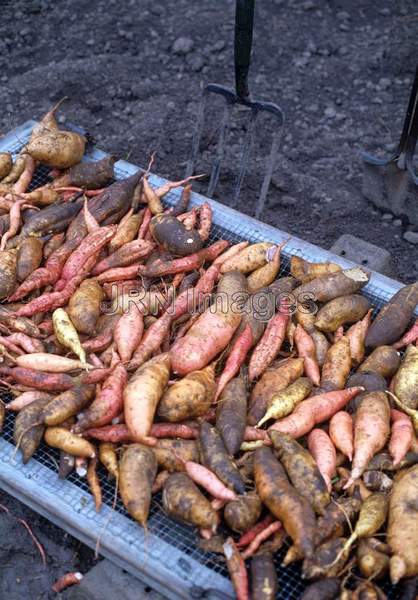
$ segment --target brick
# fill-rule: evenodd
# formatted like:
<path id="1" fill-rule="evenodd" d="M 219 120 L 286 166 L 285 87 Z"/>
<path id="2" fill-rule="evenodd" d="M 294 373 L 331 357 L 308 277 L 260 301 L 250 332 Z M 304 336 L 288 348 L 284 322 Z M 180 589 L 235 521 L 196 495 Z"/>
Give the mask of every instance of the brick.
<path id="1" fill-rule="evenodd" d="M 330 249 L 333 253 L 343 257 L 369 269 L 376 271 L 388 276 L 393 276 L 394 272 L 391 255 L 388 251 L 382 248 L 350 234 L 344 234 L 337 239 Z"/>

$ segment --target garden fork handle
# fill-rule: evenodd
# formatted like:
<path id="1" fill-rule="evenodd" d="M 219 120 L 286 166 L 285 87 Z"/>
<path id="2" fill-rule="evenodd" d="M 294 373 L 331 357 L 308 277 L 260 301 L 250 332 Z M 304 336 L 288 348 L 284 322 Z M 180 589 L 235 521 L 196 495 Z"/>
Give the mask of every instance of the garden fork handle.
<path id="1" fill-rule="evenodd" d="M 236 93 L 239 98 L 245 101 L 250 99 L 250 95 L 248 85 L 248 75 L 250 66 L 253 32 L 254 10 L 255 0 L 236 0 L 235 25 L 234 59 L 235 61 L 235 81 Z"/>
<path id="2" fill-rule="evenodd" d="M 413 83 L 410 95 L 402 132 L 397 151 L 398 156 L 403 155 L 411 144 L 411 131 L 414 126 L 414 121 L 416 120 L 418 92 L 418 65 L 416 69 Z"/>

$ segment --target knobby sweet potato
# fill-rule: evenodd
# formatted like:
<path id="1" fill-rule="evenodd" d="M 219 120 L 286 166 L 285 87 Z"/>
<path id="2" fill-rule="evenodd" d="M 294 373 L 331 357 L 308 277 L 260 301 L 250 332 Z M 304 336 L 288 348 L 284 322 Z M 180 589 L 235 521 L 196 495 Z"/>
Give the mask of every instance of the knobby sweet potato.
<path id="1" fill-rule="evenodd" d="M 239 450 L 244 437 L 246 424 L 247 406 L 247 398 L 248 394 L 246 381 L 242 375 L 233 379 L 227 384 L 218 401 L 216 411 L 216 428 L 220 433 L 229 455 L 234 456 Z"/>
<path id="2" fill-rule="evenodd" d="M 394 377 L 393 388 L 393 392 L 402 403 L 410 408 L 414 409 L 418 408 L 418 350 L 417 346 L 409 345 L 400 366 Z"/>
<path id="3" fill-rule="evenodd" d="M 219 432 L 207 422 L 202 422 L 200 429 L 200 445 L 203 463 L 218 476 L 219 479 L 228 487 L 239 494 L 245 493 L 245 486 L 238 469 L 228 454 Z"/>
<path id="4" fill-rule="evenodd" d="M 358 294 L 341 296 L 332 300 L 320 309 L 315 320 L 315 326 L 322 331 L 333 332 L 337 330 L 340 326 L 357 322 L 365 316 L 370 307 L 370 302 L 366 297 Z"/>
<path id="5" fill-rule="evenodd" d="M 157 461 L 153 451 L 149 448 L 140 444 L 132 444 L 125 449 L 119 464 L 119 485 L 120 493 L 123 503 L 129 514 L 145 528 L 147 523 L 148 515 L 151 502 L 152 487 L 157 473 Z"/>

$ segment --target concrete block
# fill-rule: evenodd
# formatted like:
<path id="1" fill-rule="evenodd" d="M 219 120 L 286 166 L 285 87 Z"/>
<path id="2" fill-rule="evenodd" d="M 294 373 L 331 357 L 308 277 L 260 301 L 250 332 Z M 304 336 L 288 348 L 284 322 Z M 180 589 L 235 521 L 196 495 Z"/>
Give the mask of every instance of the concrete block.
<path id="1" fill-rule="evenodd" d="M 394 272 L 391 255 L 388 251 L 382 248 L 350 234 L 344 234 L 338 238 L 336 242 L 331 246 L 330 251 L 334 253 L 369 269 L 376 271 L 388 276 L 393 276 Z"/>
<path id="2" fill-rule="evenodd" d="M 145 584 L 105 558 L 92 568 L 83 578 L 80 584 L 73 586 L 63 593 L 62 596 L 65 600 L 162 600 L 166 597 L 153 590 Z"/>

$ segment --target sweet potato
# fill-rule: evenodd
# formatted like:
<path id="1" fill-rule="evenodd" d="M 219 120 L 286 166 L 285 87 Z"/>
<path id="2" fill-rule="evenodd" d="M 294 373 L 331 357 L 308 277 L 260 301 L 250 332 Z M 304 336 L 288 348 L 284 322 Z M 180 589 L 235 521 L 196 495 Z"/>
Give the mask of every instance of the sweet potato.
<path id="1" fill-rule="evenodd" d="M 156 444 L 152 449 L 154 451 L 159 467 L 160 467 L 170 472 L 175 471 L 184 471 L 184 464 L 188 461 L 199 462 L 199 457 L 198 446 L 194 440 L 166 439 L 159 439 Z"/>
<path id="2" fill-rule="evenodd" d="M 11 250 L 4 250 L 0 252 L 0 300 L 6 298 L 13 291 L 16 284 L 17 270 L 17 251 L 13 249 Z"/>
<path id="3" fill-rule="evenodd" d="M 399 368 L 400 360 L 400 353 L 391 346 L 383 345 L 377 347 L 365 360 L 360 366 L 358 370 L 360 372 L 374 372 L 380 374 L 385 378 L 389 378 L 393 376 Z"/>
<path id="4" fill-rule="evenodd" d="M 352 464 L 351 480 L 346 484 L 347 488 L 354 481 L 361 476 L 372 457 L 383 448 L 390 434 L 390 408 L 385 392 L 369 392 L 362 400 L 357 410 L 354 423 L 354 456 Z"/>
<path id="5" fill-rule="evenodd" d="M 242 314 L 242 307 L 239 302 L 242 298 L 242 294 L 246 289 L 246 281 L 244 276 L 235 270 L 223 276 L 218 285 L 218 291 L 213 305 L 204 312 L 191 327 L 185 336 L 177 340 L 173 345 L 170 351 L 170 355 L 174 372 L 183 375 L 204 367 L 227 346 L 240 323 Z"/>
<path id="6" fill-rule="evenodd" d="M 411 320 L 415 308 L 418 302 L 418 282 L 401 288 L 389 301 L 381 310 L 369 329 L 365 342 L 367 347 L 373 348 L 394 343 L 402 336 Z"/>
<path id="7" fill-rule="evenodd" d="M 310 433 L 308 437 L 308 446 L 309 450 L 312 455 L 325 482 L 328 490 L 331 494 L 332 485 L 331 481 L 336 469 L 336 450 L 331 440 L 328 435 L 323 429 L 315 428 Z"/>
<path id="8" fill-rule="evenodd" d="M 228 455 L 224 444 L 218 431 L 207 422 L 202 422 L 200 428 L 200 444 L 202 461 L 210 470 L 214 472 L 225 485 L 237 493 L 242 495 L 245 491 L 245 486 L 238 469 L 231 459 Z"/>
<path id="9" fill-rule="evenodd" d="M 413 577 L 418 575 L 418 520 L 417 516 L 418 480 L 418 464 L 403 472 L 395 479 L 389 501 L 389 514 L 387 534 L 387 541 L 391 548 L 393 553 L 390 559 L 390 578 L 394 585 L 403 577 Z"/>
<path id="10" fill-rule="evenodd" d="M 355 323 L 364 317 L 370 308 L 370 301 L 364 296 L 356 294 L 337 297 L 329 302 L 318 311 L 315 326 L 322 331 L 333 332 L 337 330 L 342 325 Z"/>
<path id="11" fill-rule="evenodd" d="M 215 531 L 218 524 L 218 517 L 217 513 L 212 507 L 210 503 L 193 482 L 185 473 L 172 473 L 164 485 L 162 498 L 164 509 L 168 515 L 178 520 L 198 527 Z"/>
<path id="12" fill-rule="evenodd" d="M 347 412 L 343 411 L 339 411 L 332 416 L 329 425 L 329 435 L 335 447 L 351 460 L 352 460 L 354 447 L 353 446 L 354 442 L 353 423 L 351 415 Z"/>
<path id="13" fill-rule="evenodd" d="M 60 344 L 68 348 L 77 355 L 82 362 L 86 362 L 86 354 L 80 343 L 79 337 L 75 328 L 64 309 L 58 308 L 53 312 L 52 319 L 55 336 Z"/>
<path id="14" fill-rule="evenodd" d="M 122 455 L 119 465 L 119 488 L 123 504 L 130 515 L 145 528 L 146 527 L 151 501 L 152 488 L 157 472 L 157 461 L 153 451 L 149 448 L 140 444 L 132 444 L 126 448 Z"/>
<path id="15" fill-rule="evenodd" d="M 46 373 L 20 367 L 11 368 L 5 367 L 0 367 L 0 376 L 10 377 L 14 381 L 19 384 L 32 388 L 39 389 L 45 391 L 63 391 L 72 388 L 74 384 L 74 379 L 67 374 L 63 373 Z"/>
<path id="16" fill-rule="evenodd" d="M 279 352 L 286 335 L 286 330 L 289 318 L 288 314 L 278 312 L 269 322 L 263 335 L 254 350 L 250 359 L 248 368 L 249 380 L 252 381 L 256 379 L 267 369 L 277 356 Z"/>
<path id="17" fill-rule="evenodd" d="M 332 345 L 327 352 L 324 364 L 322 368 L 320 384 L 321 389 L 330 391 L 343 389 L 345 385 L 351 369 L 351 361 L 350 344 L 348 339 L 343 337 Z"/>
<path id="18" fill-rule="evenodd" d="M 315 526 L 315 515 L 308 501 L 304 498 L 291 486 L 281 465 L 276 459 L 270 449 L 266 447 L 255 450 L 254 463 L 254 474 L 257 493 L 262 501 L 274 516 L 279 519 L 297 547 L 305 557 L 311 557 L 314 551 L 313 541 Z"/>
<path id="19" fill-rule="evenodd" d="M 225 273 L 237 270 L 244 274 L 249 273 L 265 265 L 267 262 L 266 254 L 269 248 L 273 247 L 273 244 L 265 242 L 252 244 L 227 260 L 221 265 L 221 273 Z"/>
<path id="20" fill-rule="evenodd" d="M 203 243 L 202 239 L 197 231 L 193 229 L 189 231 L 175 216 L 164 213 L 155 216 L 151 219 L 150 226 L 150 230 L 153 237 L 160 246 L 178 256 L 185 256 L 197 252 L 203 247 Z"/>
<path id="21" fill-rule="evenodd" d="M 45 431 L 44 437 L 46 444 L 54 448 L 57 448 L 67 453 L 77 457 L 94 458 L 96 455 L 96 451 L 94 447 L 91 443 L 75 434 L 62 427 L 47 427 Z"/>
<path id="22" fill-rule="evenodd" d="M 116 448 L 114 444 L 108 442 L 104 442 L 99 445 L 99 459 L 108 472 L 110 478 L 115 479 L 119 479 L 119 468 L 116 450 Z"/>
<path id="23" fill-rule="evenodd" d="M 223 546 L 223 549 L 229 574 L 234 588 L 236 600 L 249 600 L 249 591 L 248 576 L 244 560 L 237 548 L 233 539 L 229 536 Z"/>
<path id="24" fill-rule="evenodd" d="M 247 278 L 248 289 L 251 294 L 271 284 L 276 278 L 280 269 L 280 257 L 282 248 L 286 245 L 287 241 L 286 241 L 270 249 L 266 252 L 267 264 L 260 267 L 251 273 Z"/>
<path id="25" fill-rule="evenodd" d="M 298 324 L 295 330 L 294 338 L 299 357 L 304 358 L 304 369 L 306 374 L 315 386 L 319 386 L 320 382 L 320 372 L 316 354 L 315 342 L 311 336 L 302 326 Z"/>
<path id="26" fill-rule="evenodd" d="M 133 240 L 133 241 L 126 243 L 107 257 L 98 262 L 92 271 L 92 275 L 96 276 L 106 272 L 111 269 L 113 269 L 128 266 L 139 261 L 150 254 L 154 246 L 152 242 L 144 240 Z"/>
<path id="27" fill-rule="evenodd" d="M 317 514 L 323 514 L 326 507 L 330 502 L 330 498 L 325 481 L 314 459 L 309 452 L 305 449 L 297 442 L 289 436 L 275 431 L 271 431 L 270 436 L 278 457 L 288 476 L 298 493 L 308 501 Z"/>
<path id="28" fill-rule="evenodd" d="M 116 157 L 109 155 L 97 161 L 91 161 L 81 162 L 71 167 L 56 178 L 54 180 L 52 185 L 56 188 L 72 186 L 88 189 L 100 189 L 110 182 L 114 176 L 114 165 L 116 161 Z"/>
<path id="29" fill-rule="evenodd" d="M 340 588 L 341 583 L 339 578 L 335 577 L 329 577 L 317 581 L 308 586 L 303 593 L 300 600 L 334 600 L 339 596 Z"/>
<path id="30" fill-rule="evenodd" d="M 366 470 L 380 470 L 392 472 L 397 471 L 403 468 L 407 468 L 414 465 L 418 463 L 418 454 L 413 451 L 407 453 L 403 460 L 397 465 L 394 465 L 393 460 L 388 452 L 381 452 L 375 455 L 367 465 Z"/>
<path id="31" fill-rule="evenodd" d="M 370 544 L 368 539 L 362 539 L 358 545 L 357 554 L 357 564 L 362 575 L 368 579 L 378 579 L 382 577 L 387 573 L 389 565 L 389 557 L 384 553 L 379 551 Z"/>
<path id="32" fill-rule="evenodd" d="M 99 392 L 90 406 L 85 410 L 79 414 L 75 431 L 79 432 L 92 427 L 99 427 L 109 424 L 116 416 L 122 412 L 123 406 L 123 392 L 127 382 L 127 375 L 125 367 L 121 363 L 117 363 L 108 377 L 104 382 Z"/>
<path id="33" fill-rule="evenodd" d="M 68 304 L 68 315 L 71 321 L 78 332 L 86 334 L 90 336 L 94 335 L 97 322 L 101 312 L 101 304 L 104 298 L 103 290 L 96 280 L 92 279 L 87 279 L 82 282 L 76 292 L 72 295 Z"/>
<path id="34" fill-rule="evenodd" d="M 394 393 L 401 402 L 410 408 L 414 409 L 418 408 L 418 349 L 416 346 L 410 345 L 407 349 L 400 366 L 394 377 L 393 390 Z"/>
<path id="35" fill-rule="evenodd" d="M 409 417 L 405 414 L 395 409 L 391 409 L 391 416 L 392 426 L 390 439 L 388 448 L 393 460 L 395 466 L 398 465 L 405 456 L 410 448 L 414 434 L 413 426 Z"/>
<path id="36" fill-rule="evenodd" d="M 18 412 L 36 400 L 41 399 L 52 399 L 52 395 L 46 392 L 34 390 L 35 391 L 26 391 L 20 394 L 12 400 L 5 405 L 6 410 L 10 410 L 16 412 Z"/>
<path id="37" fill-rule="evenodd" d="M 144 323 L 143 314 L 135 303 L 131 303 L 127 311 L 123 313 L 118 321 L 114 330 L 114 338 L 117 349 L 122 362 L 127 363 L 131 358 L 133 353 L 139 344 L 142 338 L 144 327 Z"/>
<path id="38" fill-rule="evenodd" d="M 215 396 L 215 400 L 216 402 L 228 383 L 239 371 L 253 343 L 253 336 L 250 324 L 247 324 L 242 332 L 237 332 L 223 370 L 221 375 L 218 381 Z"/>
<path id="39" fill-rule="evenodd" d="M 164 420 L 171 422 L 177 422 L 202 416 L 209 410 L 215 391 L 215 381 L 214 377 L 215 371 L 213 364 L 199 371 L 194 371 L 178 381 L 168 388 L 163 395 L 158 405 L 157 415 Z"/>
<path id="40" fill-rule="evenodd" d="M 10 152 L 0 152 L 0 181 L 1 181 L 8 176 L 11 171 L 13 167 L 13 163 L 12 156 Z"/>
<path id="41" fill-rule="evenodd" d="M 253 556 L 251 563 L 251 588 L 252 598 L 259 600 L 274 600 L 279 589 L 278 580 L 272 554 L 263 552 Z"/>
<path id="42" fill-rule="evenodd" d="M 20 282 L 24 281 L 31 273 L 40 266 L 43 256 L 43 242 L 40 238 L 30 237 L 25 239 L 19 247 L 17 253 L 17 265 L 16 270 L 17 280 Z"/>
<path id="43" fill-rule="evenodd" d="M 308 298 L 312 299 L 317 302 L 328 302 L 340 296 L 356 293 L 358 291 L 368 283 L 370 276 L 365 270 L 359 267 L 354 267 L 345 270 L 318 277 L 296 288 L 293 293 L 298 302 L 303 302 Z"/>
<path id="44" fill-rule="evenodd" d="M 363 475 L 363 481 L 368 490 L 385 493 L 389 492 L 393 484 L 392 480 L 387 475 L 380 471 L 367 470 Z"/>
<path id="45" fill-rule="evenodd" d="M 305 377 L 301 377 L 287 387 L 282 391 L 275 394 L 272 397 L 264 417 L 258 422 L 257 427 L 259 427 L 267 421 L 271 419 L 280 419 L 290 414 L 298 404 L 310 394 L 312 389 L 312 384 L 311 380 Z"/>
<path id="46" fill-rule="evenodd" d="M 341 271 L 341 267 L 339 265 L 330 262 L 326 263 L 316 263 L 310 262 L 298 256 L 295 255 L 291 257 L 290 266 L 291 273 L 294 278 L 297 279 L 303 283 L 306 283 L 314 279 L 337 272 Z"/>
<path id="47" fill-rule="evenodd" d="M 15 419 L 13 437 L 15 444 L 21 449 L 23 464 L 26 464 L 31 457 L 36 451 L 42 439 L 45 428 L 42 422 L 41 415 L 43 410 L 51 400 L 51 397 L 44 397 L 33 401 L 27 406 L 22 408 Z"/>
<path id="48" fill-rule="evenodd" d="M 283 433 L 287 433 L 294 438 L 298 438 L 307 433 L 317 424 L 329 419 L 346 405 L 348 401 L 364 389 L 360 387 L 353 387 L 339 391 L 334 391 L 320 394 L 302 401 L 296 408 L 292 414 L 271 426 L 268 431 L 275 430 Z"/>
<path id="49" fill-rule="evenodd" d="M 313 557 L 309 558 L 305 558 L 302 568 L 302 577 L 305 579 L 316 579 L 326 577 L 333 577 L 339 574 L 347 559 L 347 557 L 341 551 L 347 539 L 338 537 L 328 540 L 319 546 L 315 548 L 315 553 Z"/>
<path id="50" fill-rule="evenodd" d="M 246 424 L 247 406 L 247 387 L 245 378 L 242 375 L 229 381 L 221 395 L 217 404 L 216 413 L 216 429 L 219 431 L 227 451 L 229 455 L 233 456 L 238 453 L 242 442 L 244 438 Z"/>
<path id="51" fill-rule="evenodd" d="M 262 506 L 260 499 L 255 492 L 250 492 L 250 493 L 240 496 L 235 500 L 226 504 L 224 511 L 224 518 L 226 523 L 233 531 L 240 532 L 246 531 L 253 527 L 260 517 Z"/>
<path id="52" fill-rule="evenodd" d="M 123 395 L 125 421 L 132 435 L 136 441 L 143 441 L 148 439 L 157 406 L 168 380 L 170 371 L 170 360 L 168 354 L 163 354 L 155 357 L 144 364 L 134 373 L 124 390 Z"/>
<path id="53" fill-rule="evenodd" d="M 304 359 L 300 358 L 295 359 L 291 358 L 278 365 L 277 367 L 267 370 L 253 388 L 250 399 L 250 403 L 247 421 L 249 425 L 256 425 L 265 414 L 273 396 L 283 390 L 303 374 L 304 363 Z"/>
<path id="54" fill-rule="evenodd" d="M 49 166 L 61 169 L 72 167 L 81 161 L 84 153 L 86 140 L 83 136 L 78 133 L 68 131 L 52 130 L 44 130 L 40 135 L 32 136 L 26 147 L 26 151 L 36 160 Z"/>
<path id="55" fill-rule="evenodd" d="M 94 393 L 94 387 L 90 385 L 91 386 L 76 387 L 60 394 L 51 400 L 43 410 L 42 413 L 42 418 L 46 426 L 54 426 L 59 425 L 72 416 L 76 415 L 91 399 Z"/>
<path id="56" fill-rule="evenodd" d="M 53 373 L 64 373 L 85 368 L 88 363 L 62 356 L 44 352 L 43 352 L 20 355 L 15 360 L 18 367 Z"/>
<path id="57" fill-rule="evenodd" d="M 132 214 L 127 213 L 118 226 L 118 228 L 113 238 L 109 243 L 109 251 L 113 252 L 119 249 L 125 244 L 134 240 L 138 232 L 138 230 L 143 218 L 143 212 Z"/>

